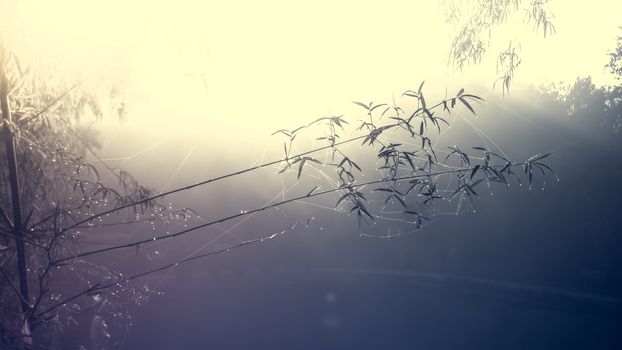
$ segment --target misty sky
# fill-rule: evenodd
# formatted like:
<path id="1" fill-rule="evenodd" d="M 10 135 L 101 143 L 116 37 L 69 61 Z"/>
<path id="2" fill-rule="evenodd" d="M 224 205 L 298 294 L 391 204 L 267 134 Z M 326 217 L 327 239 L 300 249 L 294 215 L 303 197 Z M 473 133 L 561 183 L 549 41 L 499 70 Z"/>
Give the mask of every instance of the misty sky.
<path id="1" fill-rule="evenodd" d="M 94 81 L 122 86 L 133 95 L 132 120 L 143 124 L 147 117 L 151 124 L 170 124 L 172 112 L 177 120 L 196 122 L 227 123 L 233 118 L 240 118 L 253 127 L 269 125 L 273 127 L 326 114 L 348 112 L 350 100 L 387 99 L 426 80 L 430 89 L 441 91 L 479 82 L 491 87 L 495 79 L 494 57 L 489 57 L 478 67 L 470 67 L 461 74 L 446 65 L 451 27 L 445 23 L 441 1 L 395 1 L 376 3 L 318 1 L 302 4 L 286 1 L 241 1 L 219 2 L 190 1 L 158 2 L 114 0 L 96 4 L 86 1 L 3 1 L 2 12 L 11 11 L 11 17 L 3 16 L 5 31 L 23 60 L 43 70 L 50 69 L 55 76 L 82 77 L 95 73 Z M 510 20 L 507 26 L 494 32 L 492 51 L 513 39 L 521 39 L 523 63 L 519 68 L 514 84 L 517 90 L 524 85 L 573 80 L 578 76 L 592 75 L 596 82 L 606 82 L 603 66 L 607 62 L 606 51 L 614 47 L 622 4 L 618 2 L 600 0 L 596 1 L 552 1 L 557 33 L 545 39 L 526 25 L 522 14 Z"/>

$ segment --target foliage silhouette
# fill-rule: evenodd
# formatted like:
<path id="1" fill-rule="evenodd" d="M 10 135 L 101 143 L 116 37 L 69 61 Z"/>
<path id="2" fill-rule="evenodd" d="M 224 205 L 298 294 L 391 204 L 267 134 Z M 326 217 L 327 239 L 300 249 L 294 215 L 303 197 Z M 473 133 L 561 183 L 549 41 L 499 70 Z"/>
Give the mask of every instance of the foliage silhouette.
<path id="1" fill-rule="evenodd" d="M 497 183 L 508 186 L 511 179 L 522 180 L 532 186 L 536 181 L 535 176 L 545 176 L 553 171 L 545 162 L 549 154 L 536 155 L 522 162 L 515 162 L 485 147 L 475 146 L 468 153 L 457 146 L 439 150 L 437 143 L 443 130 L 449 126 L 448 116 L 460 109 L 474 115 L 482 99 L 461 89 L 454 95 L 432 104 L 425 95 L 423 82 L 417 89 L 403 92 L 403 105 L 354 102 L 366 115 L 355 130 L 349 130 L 350 122 L 343 116 L 327 116 L 291 130 L 281 129 L 273 134 L 284 137 L 283 156 L 279 159 L 162 193 L 156 193 L 142 186 L 126 171 L 92 164 L 86 160 L 88 153 L 99 159 L 95 150 L 97 144 L 89 129 L 80 129 L 79 120 L 85 115 L 102 116 L 100 104 L 93 95 L 79 91 L 79 83 L 61 90 L 48 87 L 22 70 L 15 55 L 4 55 L 3 64 L 14 121 L 3 116 L 4 137 L 16 139 L 22 184 L 22 210 L 27 213 L 23 232 L 15 232 L 11 218 L 8 177 L 4 168 L 0 173 L 1 209 L 0 232 L 2 280 L 0 295 L 3 305 L 18 305 L 12 301 L 24 298 L 15 284 L 15 241 L 23 242 L 27 247 L 28 280 L 32 294 L 25 315 L 16 308 L 4 309 L 1 327 L 3 342 L 14 345 L 28 341 L 22 325 L 26 324 L 32 329 L 37 346 L 60 347 L 59 337 L 67 328 L 77 324 L 79 316 L 89 313 L 91 328 L 95 327 L 98 334 L 111 335 L 107 327 L 127 328 L 130 317 L 124 305 L 143 302 L 153 292 L 147 287 L 128 283 L 141 277 L 188 262 L 279 237 L 300 223 L 295 223 L 283 230 L 213 251 L 188 257 L 150 269 L 126 275 L 85 258 L 119 250 L 135 249 L 138 254 L 154 242 L 172 239 L 203 228 L 295 202 L 335 194 L 335 209 L 355 216 L 359 226 L 370 225 L 388 215 L 419 230 L 424 227 L 439 206 L 474 206 L 481 186 Z M 332 169 L 332 187 L 323 190 L 316 184 L 305 194 L 186 227 L 197 215 L 190 209 L 175 210 L 158 202 L 162 197 L 279 164 L 279 173 L 294 173 L 297 181 L 305 181 L 309 172 L 323 172 L 322 168 Z M 146 221 L 184 225 L 179 230 L 89 251 L 81 240 L 81 232 L 114 225 L 130 225 Z M 324 144 L 301 153 L 294 153 L 294 144 L 305 132 Z M 343 148 L 345 144 L 358 144 L 370 153 L 360 160 Z M 100 175 L 102 171 L 110 172 L 118 182 L 110 184 Z M 111 346 L 118 345 L 119 339 L 97 338 Z M 375 174 L 363 182 L 359 177 L 365 172 Z M 328 152 L 328 162 L 313 155 Z M 317 128 L 323 130 L 325 136 L 315 137 Z M 4 162 L 7 155 L 0 150 L 0 158 Z M 390 214 L 384 213 L 385 208 L 394 209 Z"/>

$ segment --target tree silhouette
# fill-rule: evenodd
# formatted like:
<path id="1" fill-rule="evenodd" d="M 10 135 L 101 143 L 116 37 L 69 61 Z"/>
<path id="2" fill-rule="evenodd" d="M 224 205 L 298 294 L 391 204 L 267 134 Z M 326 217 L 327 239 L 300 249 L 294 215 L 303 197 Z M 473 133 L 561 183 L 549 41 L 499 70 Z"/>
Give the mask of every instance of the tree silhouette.
<path id="1" fill-rule="evenodd" d="M 622 130 L 622 84 L 596 86 L 592 81 L 592 77 L 586 77 L 579 77 L 571 84 L 555 84 L 541 88 L 542 92 L 549 95 L 562 104 L 571 120 L 584 128 L 592 128 L 596 126 L 606 131 L 602 135 L 607 136 L 614 135 L 619 136 Z M 618 34 L 616 46 L 613 50 L 608 52 L 609 61 L 605 67 L 617 82 L 622 79 L 622 36 Z"/>

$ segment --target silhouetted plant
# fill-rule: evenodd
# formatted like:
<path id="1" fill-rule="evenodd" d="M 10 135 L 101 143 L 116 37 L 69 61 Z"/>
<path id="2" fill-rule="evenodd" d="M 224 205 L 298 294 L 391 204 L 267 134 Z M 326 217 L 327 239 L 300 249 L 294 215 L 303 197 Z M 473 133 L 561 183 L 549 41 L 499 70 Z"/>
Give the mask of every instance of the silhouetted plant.
<path id="1" fill-rule="evenodd" d="M 129 317 L 122 305 L 143 300 L 153 291 L 129 283 L 138 278 L 188 262 L 278 237 L 299 225 L 301 221 L 275 233 L 265 234 L 228 247 L 196 255 L 127 275 L 96 264 L 85 258 L 123 249 L 147 250 L 155 242 L 175 239 L 193 231 L 296 202 L 334 194 L 336 210 L 355 215 L 362 235 L 386 238 L 396 236 L 362 232 L 364 228 L 388 217 L 413 226 L 413 231 L 423 228 L 442 205 L 460 208 L 466 203 L 474 208 L 481 187 L 497 183 L 509 186 L 509 180 L 523 178 L 531 186 L 536 182 L 535 177 L 554 172 L 545 162 L 549 154 L 536 155 L 522 162 L 515 162 L 485 147 L 475 146 L 468 152 L 457 146 L 439 150 L 439 136 L 449 124 L 447 117 L 460 107 L 475 115 L 475 106 L 484 100 L 462 90 L 433 104 L 427 100 L 422 82 L 417 90 L 406 90 L 402 96 L 406 102 L 401 105 L 353 102 L 366 113 L 356 129 L 348 130 L 353 123 L 342 116 L 327 116 L 291 130 L 281 129 L 273 134 L 285 137 L 282 158 L 162 193 L 156 193 L 140 185 L 125 171 L 93 165 L 85 160 L 85 154 L 90 151 L 96 158 L 94 138 L 84 139 L 76 121 L 82 113 L 102 114 L 97 101 L 92 96 L 74 91 L 67 93 L 41 87 L 35 79 L 28 83 L 14 56 L 5 63 L 10 90 L 11 109 L 16 120 L 4 124 L 4 130 L 18 141 L 18 154 L 24 186 L 22 210 L 27 213 L 23 232 L 15 232 L 10 218 L 7 174 L 3 169 L 0 173 L 1 207 L 4 219 L 0 221 L 0 264 L 4 277 L 0 289 L 0 298 L 13 304 L 22 297 L 13 282 L 15 251 L 10 243 L 21 239 L 28 247 L 28 280 L 34 293 L 28 302 L 28 312 L 24 316 L 33 329 L 47 335 L 60 333 L 88 309 L 93 313 L 90 322 L 105 342 L 108 337 L 107 320 L 127 324 Z M 315 181 L 304 194 L 186 227 L 196 213 L 187 209 L 176 211 L 157 202 L 162 197 L 260 169 L 279 165 L 278 173 L 294 173 L 297 181 L 305 181 L 306 175 L 313 171 L 325 174 L 330 187 L 322 189 Z M 97 249 L 87 249 L 79 232 L 111 225 L 128 225 L 143 221 L 181 222 L 184 226 L 170 232 L 156 232 L 153 237 L 121 242 Z M 19 308 L 3 314 L 3 334 L 12 333 L 17 340 L 22 332 L 19 320 Z M 324 144 L 296 154 L 294 145 L 303 133 Z M 358 144 L 372 154 L 349 154 L 347 144 Z M 115 185 L 106 183 L 99 174 L 108 170 L 119 182 Z M 75 281 L 68 291 L 66 279 L 73 275 Z M 39 340 L 53 348 L 55 339 Z M 317 127 L 324 130 L 324 136 L 316 136 Z M 362 173 L 374 174 L 363 180 Z"/>
<path id="2" fill-rule="evenodd" d="M 90 222 L 83 227 L 77 226 L 70 232 L 60 232 L 61 227 L 110 208 L 117 208 L 128 203 L 132 203 L 124 212 L 127 223 L 145 220 L 156 221 L 174 221 L 189 214 L 188 210 L 174 211 L 148 198 L 153 196 L 153 191 L 142 186 L 128 173 L 120 169 L 102 169 L 86 161 L 86 155 L 98 147 L 98 136 L 93 129 L 83 126 L 78 122 L 88 113 L 98 119 L 102 114 L 100 104 L 94 95 L 81 91 L 76 87 L 52 87 L 37 79 L 26 69 L 22 69 L 16 56 L 10 53 L 0 57 L 1 77 L 6 81 L 11 120 L 3 115 L 2 121 L 3 141 L 9 139 L 11 133 L 15 139 L 18 170 L 21 175 L 19 192 L 24 216 L 23 232 L 15 233 L 14 213 L 11 207 L 11 189 L 7 164 L 8 156 L 6 147 L 0 147 L 0 238 L 0 269 L 2 273 L 0 287 L 0 299 L 5 308 L 0 319 L 0 344 L 17 344 L 21 340 L 25 323 L 34 330 L 46 329 L 39 333 L 50 337 L 37 345 L 54 344 L 56 335 L 77 322 L 76 311 L 86 316 L 87 310 L 96 308 L 100 327 L 108 320 L 112 327 L 127 325 L 129 314 L 123 305 L 131 301 L 146 298 L 149 293 L 144 289 L 131 286 L 119 286 L 104 297 L 84 299 L 79 303 L 68 303 L 59 307 L 53 317 L 36 317 L 37 311 L 56 301 L 63 299 L 69 291 L 67 287 L 88 286 L 95 280 L 110 280 L 119 274 L 100 265 L 81 260 L 72 261 L 64 266 L 51 264 L 57 257 L 71 253 L 84 244 L 80 231 L 101 225 L 105 222 Z M 12 281 L 17 277 L 15 240 L 25 241 L 31 299 L 27 300 L 28 312 L 24 315 L 19 309 L 19 286 Z M 106 181 L 99 172 L 110 171 L 116 181 Z M 67 284 L 68 278 L 74 282 Z"/>

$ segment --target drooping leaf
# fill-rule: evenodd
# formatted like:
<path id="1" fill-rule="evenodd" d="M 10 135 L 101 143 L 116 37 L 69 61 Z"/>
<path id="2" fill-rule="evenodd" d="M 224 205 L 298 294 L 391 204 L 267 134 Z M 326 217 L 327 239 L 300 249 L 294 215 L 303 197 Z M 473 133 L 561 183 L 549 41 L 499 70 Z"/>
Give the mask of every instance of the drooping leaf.
<path id="1" fill-rule="evenodd" d="M 355 167 L 355 168 L 361 172 L 363 171 L 361 169 L 354 161 L 350 160 L 349 162 L 351 166 Z"/>
<path id="2" fill-rule="evenodd" d="M 369 111 L 372 112 L 377 108 L 388 105 L 384 103 L 382 104 L 376 105 L 370 108 Z"/>
<path id="3" fill-rule="evenodd" d="M 299 179 L 302 173 L 303 168 L 305 163 L 307 159 L 305 158 L 303 158 L 300 162 L 298 170 L 297 179 Z"/>
<path id="4" fill-rule="evenodd" d="M 387 188 L 375 188 L 377 189 L 373 189 L 372 192 L 387 192 L 392 193 L 394 192 L 393 189 Z"/>
<path id="5" fill-rule="evenodd" d="M 370 111 L 370 107 L 367 105 L 361 102 L 357 101 L 353 101 L 351 102 L 362 107 L 368 111 Z"/>
<path id="6" fill-rule="evenodd" d="M 409 90 L 405 91 L 402 95 L 403 96 L 405 96 L 417 98 L 420 96 L 418 94 L 411 90 Z"/>
<path id="7" fill-rule="evenodd" d="M 291 132 L 289 130 L 285 129 L 281 129 L 279 130 L 278 130 L 272 133 L 271 135 L 277 135 L 275 134 L 281 133 L 287 136 L 287 137 L 291 137 Z"/>
<path id="8" fill-rule="evenodd" d="M 375 221 L 375 218 L 373 217 L 362 203 L 360 203 L 359 206 L 360 211 L 358 212 L 362 212 L 366 215 L 373 221 Z"/>
<path id="9" fill-rule="evenodd" d="M 470 98 L 475 99 L 479 101 L 484 101 L 484 99 L 478 96 L 470 94 L 463 94 L 462 97 L 465 98 Z"/>
<path id="10" fill-rule="evenodd" d="M 480 165 L 476 165 L 472 170 L 470 176 L 470 180 L 472 180 L 476 173 L 481 167 Z"/>
<path id="11" fill-rule="evenodd" d="M 350 196 L 350 192 L 346 193 L 340 197 L 335 206 L 336 209 L 342 201 L 343 201 Z"/>
<path id="12" fill-rule="evenodd" d="M 402 205 L 403 209 L 404 208 L 408 207 L 407 206 L 404 200 L 399 196 L 395 194 L 392 196 L 399 201 L 398 202 Z"/>
<path id="13" fill-rule="evenodd" d="M 431 196 L 429 196 L 423 203 L 427 205 L 428 204 L 435 200 L 440 199 L 442 199 L 442 197 L 433 195 Z"/>
<path id="14" fill-rule="evenodd" d="M 460 97 L 459 99 L 463 104 L 466 107 L 475 115 L 477 114 L 473 108 L 464 97 Z"/>

